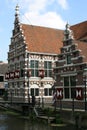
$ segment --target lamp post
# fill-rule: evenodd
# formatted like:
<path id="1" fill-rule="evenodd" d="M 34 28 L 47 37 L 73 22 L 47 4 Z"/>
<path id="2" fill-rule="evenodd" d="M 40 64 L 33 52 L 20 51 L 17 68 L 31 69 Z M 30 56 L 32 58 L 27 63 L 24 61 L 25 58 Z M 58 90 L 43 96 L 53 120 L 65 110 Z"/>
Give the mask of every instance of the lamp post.
<path id="1" fill-rule="evenodd" d="M 29 87 L 29 53 L 27 53 L 28 62 L 27 60 L 28 64 L 27 62 L 27 70 L 28 68 L 27 72 L 28 84 L 28 106 L 30 104 L 30 100 Z"/>
<path id="2" fill-rule="evenodd" d="M 56 89 L 54 85 L 52 86 L 53 94 L 53 100 L 54 110 L 56 113 L 56 107 L 57 103 L 56 105 L 57 100 L 56 93 Z"/>
<path id="3" fill-rule="evenodd" d="M 10 93 L 11 97 L 11 106 L 12 104 L 12 94 L 13 94 L 11 89 Z"/>
<path id="4" fill-rule="evenodd" d="M 84 72 L 85 80 L 84 78 L 85 88 L 84 90 L 85 94 L 84 92 L 85 96 L 85 112 L 87 110 L 87 106 L 86 99 L 86 87 L 87 81 L 86 83 L 87 79 L 87 68 L 84 68 Z"/>

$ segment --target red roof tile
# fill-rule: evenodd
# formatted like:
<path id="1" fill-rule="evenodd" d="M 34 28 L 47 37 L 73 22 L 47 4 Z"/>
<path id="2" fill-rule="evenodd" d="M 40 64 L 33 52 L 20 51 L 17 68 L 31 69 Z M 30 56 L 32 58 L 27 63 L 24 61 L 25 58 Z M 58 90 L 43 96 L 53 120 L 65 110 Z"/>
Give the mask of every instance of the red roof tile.
<path id="1" fill-rule="evenodd" d="M 84 56 L 84 60 L 86 63 L 87 59 L 87 43 L 86 42 L 78 41 L 77 40 L 78 48 L 79 49 L 81 50 L 81 54 Z"/>
<path id="2" fill-rule="evenodd" d="M 28 50 L 31 52 L 46 53 L 51 53 L 56 54 L 60 53 L 60 48 L 61 48 L 63 44 L 62 41 L 64 36 L 63 35 L 63 31 L 61 30 L 50 28 L 42 27 L 38 26 L 34 26 L 30 25 L 22 24 L 22 28 L 24 32 L 24 36 L 26 37 L 26 42 L 28 46 Z"/>
<path id="3" fill-rule="evenodd" d="M 76 25 L 71 26 L 71 30 L 73 30 L 75 38 L 75 39 L 79 40 L 83 38 L 85 36 L 87 36 L 87 21 L 84 21 L 84 22 L 76 24 Z"/>
<path id="4" fill-rule="evenodd" d="M 36 26 L 28 25 L 26 24 L 22 24 L 22 30 L 24 31 L 24 35 L 26 39 L 26 42 L 28 47 L 28 51 L 32 52 L 45 53 L 59 54 L 60 53 L 60 49 L 63 45 L 63 39 L 64 35 L 63 30 L 60 30 L 51 28 Z M 79 49 L 83 51 L 81 52 L 85 57 L 86 62 L 87 60 L 87 43 L 79 41 L 80 40 L 86 38 L 87 38 L 87 21 L 71 26 L 72 31 L 73 29 L 75 40 L 77 40 L 78 48 Z"/>

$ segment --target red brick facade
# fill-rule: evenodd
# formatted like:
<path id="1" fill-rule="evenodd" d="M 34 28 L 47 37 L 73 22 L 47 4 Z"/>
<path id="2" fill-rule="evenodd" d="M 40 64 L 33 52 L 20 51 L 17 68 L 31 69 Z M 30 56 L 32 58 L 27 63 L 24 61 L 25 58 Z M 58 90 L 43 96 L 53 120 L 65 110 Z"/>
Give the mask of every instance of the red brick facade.
<path id="1" fill-rule="evenodd" d="M 83 104 L 84 104 L 84 100 L 86 95 L 85 96 L 86 91 L 85 93 L 85 87 L 86 87 L 84 82 L 83 80 L 84 72 L 84 68 L 86 68 L 87 63 L 85 62 L 86 60 L 85 56 L 87 55 L 82 55 L 86 53 L 81 49 L 80 51 L 79 47 L 80 45 L 80 41 L 76 41 L 73 37 L 73 33 L 71 29 L 70 28 L 69 23 L 68 25 L 67 23 L 66 28 L 64 32 L 64 36 L 63 45 L 60 50 L 61 52 L 58 56 L 58 61 L 56 63 L 56 67 L 54 69 L 54 74 L 56 78 L 56 81 L 54 85 L 55 89 L 62 88 L 63 90 L 63 98 L 62 103 L 63 107 L 66 101 L 66 104 L 67 108 L 69 107 L 73 107 L 71 106 L 72 104 L 72 99 L 75 100 L 75 106 L 77 101 L 78 103 L 78 100 L 76 99 L 83 100 Z M 86 46 L 87 46 L 85 42 L 81 43 L 82 44 Z M 77 97 L 78 95 L 79 97 L 79 98 Z M 80 108 L 79 106 L 78 108 Z"/>

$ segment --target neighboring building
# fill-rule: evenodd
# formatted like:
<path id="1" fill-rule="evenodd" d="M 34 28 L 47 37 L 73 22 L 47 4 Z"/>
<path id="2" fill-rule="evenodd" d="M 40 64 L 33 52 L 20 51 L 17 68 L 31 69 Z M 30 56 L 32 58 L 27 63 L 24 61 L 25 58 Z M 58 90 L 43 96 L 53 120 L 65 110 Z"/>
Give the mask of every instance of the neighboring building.
<path id="1" fill-rule="evenodd" d="M 0 62 L 0 97 L 2 97 L 4 93 L 5 89 L 7 89 L 7 84 L 8 84 L 5 78 L 5 74 L 8 70 L 8 64 L 1 61 Z"/>
<path id="2" fill-rule="evenodd" d="M 71 29 L 70 28 L 69 24 L 66 25 L 66 28 L 64 32 L 64 36 L 63 45 L 60 49 L 61 53 L 59 54 L 58 55 L 58 61 L 56 61 L 56 66 L 54 69 L 54 73 L 56 80 L 55 85 L 54 85 L 56 89 L 57 93 L 57 98 L 60 99 L 62 99 L 62 107 L 72 107 L 72 101 L 73 99 L 75 103 L 74 106 L 76 108 L 85 108 L 86 102 L 85 104 L 87 96 L 86 95 L 87 91 L 86 84 L 87 76 L 86 72 L 87 62 L 87 32 L 86 28 L 87 26 L 87 22 L 83 22 L 83 23 L 78 24 L 71 27 Z M 74 40 L 74 35 L 72 31 L 72 28 L 75 33 L 75 38 Z M 84 80 L 84 76 L 86 76 L 85 79 L 85 83 Z M 59 100 L 57 101 L 61 102 Z M 78 101 L 79 99 L 79 103 Z"/>

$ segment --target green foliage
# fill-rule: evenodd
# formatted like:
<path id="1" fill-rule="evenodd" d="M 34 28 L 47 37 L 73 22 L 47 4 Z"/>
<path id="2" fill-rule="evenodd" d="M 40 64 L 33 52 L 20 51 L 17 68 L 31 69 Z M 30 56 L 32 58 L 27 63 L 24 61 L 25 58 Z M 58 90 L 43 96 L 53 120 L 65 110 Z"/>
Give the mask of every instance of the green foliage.
<path id="1" fill-rule="evenodd" d="M 49 116 L 53 116 L 53 112 L 49 107 L 44 109 L 43 110 L 46 115 L 46 116 L 51 117 Z"/>
<path id="2" fill-rule="evenodd" d="M 55 121 L 56 124 L 60 124 L 63 123 L 63 122 L 59 114 L 56 114 Z"/>
<path id="3" fill-rule="evenodd" d="M 55 122 L 57 124 L 62 124 L 63 122 L 59 115 L 56 115 Z"/>
<path id="4" fill-rule="evenodd" d="M 36 116 L 34 112 L 30 112 L 32 113 L 29 113 L 29 117 L 31 121 L 32 121 L 36 120 Z"/>

